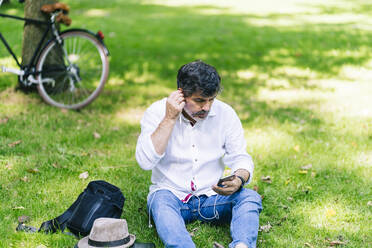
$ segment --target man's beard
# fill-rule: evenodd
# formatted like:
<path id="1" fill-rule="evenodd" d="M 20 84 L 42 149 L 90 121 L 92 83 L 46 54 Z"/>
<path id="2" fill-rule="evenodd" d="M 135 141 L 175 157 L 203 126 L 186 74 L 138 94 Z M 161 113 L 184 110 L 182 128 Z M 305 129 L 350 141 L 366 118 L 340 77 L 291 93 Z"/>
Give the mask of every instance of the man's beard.
<path id="1" fill-rule="evenodd" d="M 206 118 L 209 112 L 210 111 L 205 111 L 203 110 L 192 114 L 192 117 L 195 118 L 202 119 Z"/>

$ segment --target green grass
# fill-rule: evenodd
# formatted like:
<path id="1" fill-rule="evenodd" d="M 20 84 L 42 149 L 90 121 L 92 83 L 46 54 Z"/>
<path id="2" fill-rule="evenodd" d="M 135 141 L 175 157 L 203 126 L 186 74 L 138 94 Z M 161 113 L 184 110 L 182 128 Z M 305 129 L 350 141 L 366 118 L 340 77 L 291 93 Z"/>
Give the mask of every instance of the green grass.
<path id="1" fill-rule="evenodd" d="M 158 247 L 162 246 L 155 230 L 147 228 L 146 197 L 150 180 L 150 172 L 141 170 L 134 159 L 136 140 L 140 130 L 139 121 L 145 109 L 154 101 L 165 96 L 175 89 L 176 71 L 183 64 L 199 58 L 215 66 L 222 76 L 224 89 L 219 98 L 230 104 L 237 110 L 245 130 L 248 149 L 256 164 L 253 182 L 248 187 L 258 186 L 258 191 L 263 197 L 263 210 L 260 220 L 262 226 L 270 224 L 273 228 L 259 233 L 258 247 L 329 247 L 331 241 L 339 240 L 346 243 L 342 247 L 372 247 L 372 170 L 372 36 L 371 23 L 372 5 L 366 1 L 325 1 L 315 0 L 283 1 L 265 0 L 258 3 L 242 1 L 227 3 L 220 1 L 203 1 L 200 5 L 184 4 L 189 1 L 123 1 L 69 0 L 74 27 L 102 30 L 106 36 L 105 41 L 111 53 L 109 81 L 100 97 L 80 112 L 59 110 L 43 103 L 37 94 L 26 95 L 14 91 L 17 81 L 14 75 L 0 73 L 0 120 L 10 119 L 0 125 L 0 247 L 35 247 L 42 244 L 48 247 L 73 247 L 77 240 L 65 235 L 28 234 L 15 232 L 18 216 L 25 215 L 31 216 L 30 225 L 38 226 L 44 221 L 59 215 L 74 201 L 90 180 L 103 179 L 120 187 L 127 199 L 122 217 L 127 219 L 130 231 L 141 241 L 154 241 Z M 188 226 L 198 247 L 211 247 L 214 240 L 226 246 L 230 241 L 228 226 L 212 226 L 196 222 Z M 20 56 L 23 23 L 1 19 L 0 30 Z M 13 0 L 11 4 L 0 8 L 1 13 L 23 14 L 23 6 Z M 0 44 L 0 64 L 14 65 L 4 47 Z M 301 166 L 312 164 L 306 175 L 301 173 Z M 79 179 L 79 174 L 86 171 L 90 174 L 87 180 Z M 271 176 L 272 184 L 261 181 L 262 176 Z M 94 139 L 93 132 L 99 132 L 101 139 Z M 13 147 L 8 145 L 19 140 L 23 142 Z"/>

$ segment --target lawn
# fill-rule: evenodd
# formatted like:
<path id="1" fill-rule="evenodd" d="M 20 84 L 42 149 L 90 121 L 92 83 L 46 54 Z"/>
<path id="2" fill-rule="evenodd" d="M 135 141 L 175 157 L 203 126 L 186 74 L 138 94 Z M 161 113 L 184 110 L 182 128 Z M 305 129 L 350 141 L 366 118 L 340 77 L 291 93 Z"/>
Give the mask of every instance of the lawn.
<path id="1" fill-rule="evenodd" d="M 76 242 L 74 238 L 60 233 L 52 235 L 17 233 L 15 229 L 18 216 L 26 215 L 30 217 L 29 224 L 38 227 L 43 221 L 56 217 L 69 207 L 91 180 L 105 180 L 121 188 L 126 198 L 122 217 L 127 220 L 130 232 L 135 234 L 139 240 L 155 242 L 158 248 L 162 246 L 154 228 L 149 229 L 146 202 L 151 172 L 139 169 L 134 156 L 136 141 L 140 131 L 139 122 L 145 109 L 154 101 L 164 97 L 176 88 L 176 72 L 181 65 L 199 58 L 215 66 L 222 76 L 223 91 L 218 98 L 233 106 L 241 119 L 246 134 L 247 148 L 255 163 L 255 171 L 252 183 L 246 187 L 255 189 L 262 195 L 264 209 L 261 215 L 258 247 L 329 247 L 337 243 L 339 247 L 372 247 L 372 4 L 368 1 L 273 0 L 249 1 L 245 0 L 227 1 L 116 0 L 109 1 L 87 0 L 67 0 L 71 7 L 72 27 L 104 31 L 106 44 L 111 52 L 109 80 L 103 92 L 91 105 L 80 111 L 65 111 L 46 105 L 37 94 L 24 94 L 14 89 L 18 82 L 14 75 L 0 73 L 0 247 L 73 247 Z M 228 226 L 212 226 L 196 222 L 188 226 L 197 247 L 211 247 L 214 241 L 226 246 L 231 241 Z M 1 18 L 0 30 L 16 52 L 20 56 L 23 23 Z M 23 5 L 13 0 L 11 4 L 0 7 L 0 13 L 23 15 Z M 4 46 L 0 45 L 0 65 L 14 65 Z M 88 172 L 88 179 L 78 178 L 82 172 Z"/>

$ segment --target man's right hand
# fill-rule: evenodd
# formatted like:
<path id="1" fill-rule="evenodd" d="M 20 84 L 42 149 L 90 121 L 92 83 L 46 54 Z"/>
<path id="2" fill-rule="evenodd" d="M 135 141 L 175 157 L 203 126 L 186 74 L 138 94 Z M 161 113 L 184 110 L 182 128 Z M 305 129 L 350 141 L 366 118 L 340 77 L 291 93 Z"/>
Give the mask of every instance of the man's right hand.
<path id="1" fill-rule="evenodd" d="M 166 113 L 165 118 L 171 120 L 176 120 L 181 112 L 185 105 L 185 99 L 181 89 L 178 90 L 173 92 L 168 96 L 166 103 Z"/>

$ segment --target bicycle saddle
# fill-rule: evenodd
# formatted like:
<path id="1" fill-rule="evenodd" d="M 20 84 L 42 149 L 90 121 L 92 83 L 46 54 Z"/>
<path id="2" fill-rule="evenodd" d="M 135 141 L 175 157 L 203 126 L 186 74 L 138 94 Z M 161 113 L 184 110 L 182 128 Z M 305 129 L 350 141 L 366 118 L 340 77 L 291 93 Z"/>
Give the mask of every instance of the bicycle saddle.
<path id="1" fill-rule="evenodd" d="M 55 12 L 56 10 L 60 10 L 63 11 L 64 14 L 67 14 L 69 12 L 70 8 L 67 4 L 61 3 L 56 3 L 52 4 L 48 4 L 44 5 L 41 7 L 41 11 L 48 14 Z"/>
<path id="2" fill-rule="evenodd" d="M 69 26 L 70 25 L 72 21 L 71 18 L 70 18 L 66 15 L 62 14 L 64 13 L 59 13 L 57 17 L 56 16 L 56 21 L 64 24 L 67 26 Z"/>

